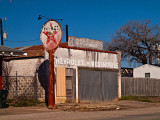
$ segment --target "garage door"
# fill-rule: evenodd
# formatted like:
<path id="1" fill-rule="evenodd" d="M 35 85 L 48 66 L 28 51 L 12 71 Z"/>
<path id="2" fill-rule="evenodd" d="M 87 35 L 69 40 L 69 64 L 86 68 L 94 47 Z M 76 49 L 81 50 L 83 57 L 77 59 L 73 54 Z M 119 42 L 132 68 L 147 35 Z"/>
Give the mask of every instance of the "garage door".
<path id="1" fill-rule="evenodd" d="M 84 70 L 80 70 L 80 101 L 97 101 L 112 100 L 118 97 L 117 79 L 117 72 L 100 71 Z"/>

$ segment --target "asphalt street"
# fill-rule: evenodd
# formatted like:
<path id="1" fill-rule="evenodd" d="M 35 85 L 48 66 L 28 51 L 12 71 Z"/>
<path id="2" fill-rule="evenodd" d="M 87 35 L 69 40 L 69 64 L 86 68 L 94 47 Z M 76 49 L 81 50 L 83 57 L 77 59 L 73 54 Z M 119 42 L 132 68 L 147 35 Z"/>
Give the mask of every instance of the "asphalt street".
<path id="1" fill-rule="evenodd" d="M 89 112 L 67 112 L 61 111 L 57 112 L 49 111 L 40 112 L 30 113 L 23 114 L 7 115 L 0 115 L 0 120 L 160 120 L 160 106 L 156 106 L 158 107 L 151 107 L 135 109 L 116 110 L 112 111 L 107 111 Z"/>

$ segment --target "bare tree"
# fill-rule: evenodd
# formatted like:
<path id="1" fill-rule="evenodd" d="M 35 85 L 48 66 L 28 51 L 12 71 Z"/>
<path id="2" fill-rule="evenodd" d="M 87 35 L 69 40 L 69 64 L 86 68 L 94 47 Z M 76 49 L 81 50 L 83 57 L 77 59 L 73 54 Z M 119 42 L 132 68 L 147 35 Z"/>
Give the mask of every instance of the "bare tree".
<path id="1" fill-rule="evenodd" d="M 105 49 L 108 50 L 114 51 L 116 50 L 120 50 L 122 53 L 122 58 L 126 58 L 129 57 L 131 62 L 135 61 L 139 63 L 146 64 L 153 64 L 154 59 L 158 57 L 159 57 L 159 48 L 158 50 L 160 43 L 160 27 L 157 23 L 157 25 L 151 25 L 151 24 L 150 20 L 146 20 L 142 21 L 131 21 L 124 25 L 117 31 L 112 35 L 112 42 L 106 42 L 105 45 Z"/>
<path id="2" fill-rule="evenodd" d="M 5 79 L 4 80 L 5 85 L 4 83 L 4 85 L 6 90 L 10 90 L 9 89 L 11 82 L 9 81 L 9 77 L 13 67 L 13 64 L 9 62 L 4 62 L 3 60 L 2 67 L 3 75 Z"/>

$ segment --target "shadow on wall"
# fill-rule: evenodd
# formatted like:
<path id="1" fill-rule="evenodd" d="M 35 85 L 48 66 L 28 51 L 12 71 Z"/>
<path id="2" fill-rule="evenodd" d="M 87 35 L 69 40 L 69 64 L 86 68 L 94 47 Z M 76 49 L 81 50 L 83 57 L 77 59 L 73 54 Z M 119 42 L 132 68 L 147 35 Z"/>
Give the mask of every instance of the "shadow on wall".
<path id="1" fill-rule="evenodd" d="M 38 76 L 39 81 L 42 87 L 44 88 L 45 92 L 45 100 L 47 107 L 48 105 L 48 88 L 49 90 L 48 85 L 49 84 L 48 81 L 49 77 L 48 72 L 49 74 L 49 68 L 48 70 L 49 66 L 49 60 L 45 60 L 39 67 L 37 70 Z M 55 74 L 54 72 L 54 76 L 55 80 L 54 78 L 55 82 L 53 83 L 56 83 L 56 79 Z"/>

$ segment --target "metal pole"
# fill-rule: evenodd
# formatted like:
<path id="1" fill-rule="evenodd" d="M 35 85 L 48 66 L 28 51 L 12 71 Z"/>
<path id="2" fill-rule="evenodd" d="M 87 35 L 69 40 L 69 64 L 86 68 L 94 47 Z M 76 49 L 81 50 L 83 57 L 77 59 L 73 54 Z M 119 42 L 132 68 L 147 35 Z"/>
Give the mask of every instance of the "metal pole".
<path id="1" fill-rule="evenodd" d="M 18 99 L 18 87 L 17 74 L 17 70 L 16 72 L 16 99 Z"/>
<path id="2" fill-rule="evenodd" d="M 4 89 L 2 87 L 3 82 L 1 81 L 3 80 L 2 73 L 2 57 L 0 57 L 0 90 Z M 0 24 L 1 32 L 1 45 L 3 45 L 3 34 L 2 23 L 2 19 L 0 19 L 0 22 L 1 26 Z"/>
<path id="3" fill-rule="evenodd" d="M 68 42 L 68 25 L 66 25 L 66 42 Z"/>
<path id="4" fill-rule="evenodd" d="M 54 58 L 53 51 L 48 51 L 49 55 L 49 88 L 48 92 L 49 90 L 48 97 L 48 108 L 52 109 L 53 108 L 55 107 L 55 98 L 54 83 Z"/>
<path id="5" fill-rule="evenodd" d="M 2 57 L 0 57 L 0 90 L 4 89 L 2 87 L 3 82 L 2 79 L 3 79 L 2 74 Z"/>
<path id="6" fill-rule="evenodd" d="M 3 45 L 3 32 L 2 23 L 2 19 L 0 19 L 1 29 L 1 45 Z"/>

